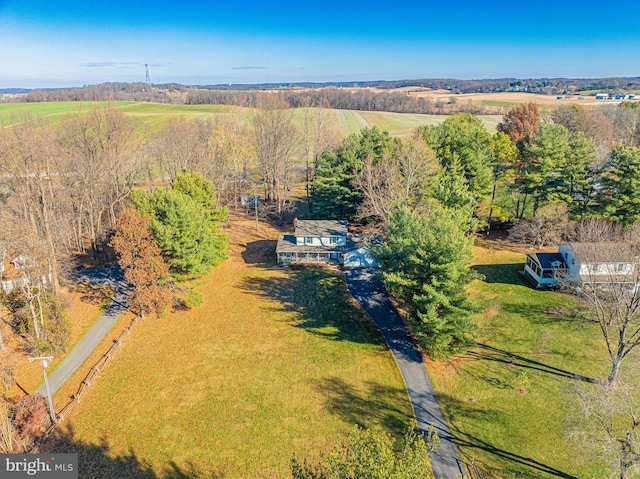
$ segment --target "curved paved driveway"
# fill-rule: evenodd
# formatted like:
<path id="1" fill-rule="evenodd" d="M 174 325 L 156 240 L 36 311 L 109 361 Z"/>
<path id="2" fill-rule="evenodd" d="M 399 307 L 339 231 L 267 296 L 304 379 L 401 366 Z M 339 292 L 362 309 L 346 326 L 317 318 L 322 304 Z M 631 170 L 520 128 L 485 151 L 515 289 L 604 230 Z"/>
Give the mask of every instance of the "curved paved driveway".
<path id="1" fill-rule="evenodd" d="M 49 385 L 53 396 L 58 390 L 85 361 L 108 332 L 127 307 L 129 286 L 124 279 L 123 271 L 117 266 L 108 268 L 89 269 L 75 275 L 71 280 L 78 283 L 93 282 L 110 285 L 114 291 L 114 296 L 111 302 L 100 317 L 63 361 L 56 368 L 49 376 Z M 46 395 L 44 383 L 35 392 L 42 395 Z"/>
<path id="2" fill-rule="evenodd" d="M 435 478 L 455 478 L 464 471 L 458 452 L 437 400 L 426 371 L 421 355 L 401 318 L 390 301 L 388 295 L 380 277 L 373 268 L 347 270 L 346 277 L 348 288 L 354 298 L 371 317 L 381 331 L 395 358 L 403 376 L 414 411 L 419 430 L 425 432 L 432 423 L 435 427 L 441 440 L 441 446 L 430 455 L 431 463 Z"/>

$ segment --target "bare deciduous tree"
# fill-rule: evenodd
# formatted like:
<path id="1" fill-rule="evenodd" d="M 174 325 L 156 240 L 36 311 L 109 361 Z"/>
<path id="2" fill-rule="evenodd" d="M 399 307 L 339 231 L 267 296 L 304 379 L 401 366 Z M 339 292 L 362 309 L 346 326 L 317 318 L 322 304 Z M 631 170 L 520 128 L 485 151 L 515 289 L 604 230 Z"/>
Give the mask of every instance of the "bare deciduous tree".
<path id="1" fill-rule="evenodd" d="M 576 223 L 574 228 L 568 231 L 568 236 L 571 241 L 582 242 L 602 242 L 623 240 L 632 238 L 626 238 L 627 234 L 620 224 L 603 218 L 592 217 L 582 219 Z"/>
<path id="2" fill-rule="evenodd" d="M 119 207 L 130 192 L 133 185 L 133 181 L 140 168 L 140 163 L 137 154 L 138 143 L 135 129 L 130 120 L 120 111 L 108 108 L 99 110 L 93 110 L 86 114 L 79 114 L 65 123 L 60 143 L 66 153 L 59 165 L 59 173 L 63 180 L 75 214 L 74 225 L 78 228 L 77 239 L 82 242 L 85 230 L 89 237 L 92 256 L 96 260 L 100 243 L 104 240 L 108 229 L 113 226 Z"/>
<path id="3" fill-rule="evenodd" d="M 509 232 L 509 239 L 515 242 L 528 244 L 536 247 L 554 245 L 565 239 L 565 236 L 570 227 L 567 208 L 565 205 L 550 205 L 539 209 L 533 217 L 520 220 Z"/>
<path id="4" fill-rule="evenodd" d="M 289 205 L 288 197 L 292 179 L 294 166 L 293 157 L 298 141 L 298 131 L 293 120 L 293 113 L 281 96 L 274 94 L 267 94 L 261 100 L 260 105 L 262 109 L 254 118 L 255 141 L 258 164 L 262 174 L 264 184 L 265 202 L 275 205 L 275 213 L 282 224 L 283 214 Z"/>
<path id="5" fill-rule="evenodd" d="M 254 167 L 255 163 L 255 142 L 253 136 L 253 130 L 244 122 L 240 120 L 238 116 L 231 116 L 223 118 L 218 121 L 218 132 L 221 136 L 218 140 L 221 144 L 222 149 L 227 158 L 227 163 L 230 169 L 231 193 L 233 197 L 234 208 L 237 209 L 239 201 L 243 195 L 252 190 L 250 183 L 250 168 Z M 218 206 L 224 206 L 219 203 Z"/>
<path id="6" fill-rule="evenodd" d="M 11 199 L 15 213 L 12 219 L 7 218 L 7 228 L 12 221 L 28 227 L 29 231 L 19 235 L 31 244 L 42 240 L 46 249 L 44 259 L 51 270 L 53 291 L 57 293 L 59 288 L 58 275 L 57 246 L 58 242 L 54 224 L 59 208 L 54 184 L 56 173 L 52 160 L 60 154 L 50 130 L 36 128 L 32 119 L 28 120 L 5 131 L 0 142 L 4 143 L 0 165 L 0 172 L 6 174 L 15 197 Z M 22 249 L 25 253 L 30 248 L 26 247 Z"/>
<path id="7" fill-rule="evenodd" d="M 631 381 L 619 379 L 610 383 L 597 383 L 593 384 L 581 383 L 578 387 L 576 404 L 572 411 L 573 424 L 571 435 L 587 457 L 598 457 L 604 464 L 610 477 L 625 479 L 638 476 L 640 461 L 640 410 L 638 406 L 637 395 Z"/>
<path id="8" fill-rule="evenodd" d="M 404 138 L 397 141 L 392 155 L 384 157 L 378 161 L 370 157 L 364 159 L 361 173 L 353 181 L 353 186 L 363 192 L 363 201 L 358 210 L 358 217 L 363 218 L 372 218 L 387 224 L 389 219 L 389 215 L 400 206 L 419 207 L 425 196 L 428 181 L 438 168 L 438 163 L 434 154 L 417 133 L 409 138 Z"/>
<path id="9" fill-rule="evenodd" d="M 201 165 L 201 160 L 199 156 L 199 146 L 196 140 L 198 132 L 198 126 L 196 122 L 189 122 L 183 118 L 179 118 L 170 120 L 166 127 L 161 130 L 158 136 L 158 141 L 154 153 L 162 170 L 168 174 L 171 181 L 177 177 L 183 170 L 188 169 L 192 171 L 200 171 Z"/>
<path id="10" fill-rule="evenodd" d="M 211 120 L 195 120 L 187 122 L 183 119 L 171 121 L 160 133 L 152 154 L 157 157 L 162 169 L 172 182 L 183 170 L 199 172 L 214 183 L 216 193 L 216 207 L 226 206 L 230 196 L 235 196 L 235 202 L 246 188 L 249 166 L 253 160 L 252 142 L 247 126 L 236 117 Z"/>
<path id="11" fill-rule="evenodd" d="M 579 246 L 579 258 L 581 263 L 580 274 L 582 281 L 573 285 L 579 289 L 581 299 L 587 307 L 586 318 L 593 321 L 599 326 L 605 344 L 611 367 L 607 378 L 609 383 L 615 381 L 621 365 L 640 344 L 640 272 L 633 249 L 623 242 L 594 243 L 574 243 L 574 249 Z"/>
<path id="12" fill-rule="evenodd" d="M 605 110 L 604 112 L 609 118 L 613 126 L 614 136 L 617 143 L 624 146 L 640 146 L 640 108 L 631 108 L 620 105 L 617 107 Z"/>
<path id="13" fill-rule="evenodd" d="M 337 118 L 335 114 L 328 105 L 328 102 L 324 102 L 322 107 L 313 107 L 309 104 L 305 106 L 302 115 L 301 140 L 301 147 L 303 151 L 303 156 L 306 160 L 306 186 L 307 202 L 310 203 L 310 187 L 313 176 L 313 172 L 317 166 L 320 155 L 327 150 L 332 150 L 338 147 L 340 139 L 340 135 L 337 125 Z"/>

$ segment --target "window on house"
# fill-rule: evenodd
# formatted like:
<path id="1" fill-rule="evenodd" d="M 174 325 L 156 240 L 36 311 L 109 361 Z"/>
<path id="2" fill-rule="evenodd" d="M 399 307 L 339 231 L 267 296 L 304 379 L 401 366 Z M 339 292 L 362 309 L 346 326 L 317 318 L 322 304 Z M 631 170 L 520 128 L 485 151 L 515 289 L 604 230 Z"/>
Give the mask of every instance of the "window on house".
<path id="1" fill-rule="evenodd" d="M 338 243 L 337 242 L 338 238 L 336 237 L 329 237 L 329 243 L 330 245 L 334 245 Z"/>
<path id="2" fill-rule="evenodd" d="M 304 242 L 306 245 L 310 245 L 313 244 L 313 237 L 304 237 Z"/>
<path id="3" fill-rule="evenodd" d="M 625 263 L 617 263 L 616 265 L 616 269 L 618 273 L 621 273 L 625 271 L 626 270 Z"/>

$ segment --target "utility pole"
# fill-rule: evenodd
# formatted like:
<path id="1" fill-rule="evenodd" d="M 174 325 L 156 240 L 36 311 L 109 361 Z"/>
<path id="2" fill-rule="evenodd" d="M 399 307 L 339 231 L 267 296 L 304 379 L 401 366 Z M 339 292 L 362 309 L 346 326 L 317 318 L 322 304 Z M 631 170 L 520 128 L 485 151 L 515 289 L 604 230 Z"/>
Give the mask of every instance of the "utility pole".
<path id="1" fill-rule="evenodd" d="M 145 64 L 145 72 L 146 74 L 145 81 L 149 89 L 150 92 L 151 90 L 151 84 L 149 71 L 148 66 L 148 64 Z"/>
<path id="2" fill-rule="evenodd" d="M 42 366 L 43 370 L 44 382 L 47 395 L 51 421 L 54 423 L 56 422 L 56 418 L 54 410 L 49 386 L 48 379 L 46 372 L 46 368 L 48 365 L 48 361 L 51 361 L 53 358 L 53 356 L 49 356 L 45 357 L 41 357 L 29 358 L 29 362 L 37 361 L 41 361 Z"/>

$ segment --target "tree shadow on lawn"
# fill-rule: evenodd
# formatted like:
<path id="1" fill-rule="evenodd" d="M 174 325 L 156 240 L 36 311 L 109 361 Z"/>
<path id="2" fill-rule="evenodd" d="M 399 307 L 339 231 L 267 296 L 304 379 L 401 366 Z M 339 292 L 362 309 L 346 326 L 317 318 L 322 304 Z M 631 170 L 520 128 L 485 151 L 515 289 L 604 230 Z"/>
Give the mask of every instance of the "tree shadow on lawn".
<path id="1" fill-rule="evenodd" d="M 217 471 L 201 471 L 191 462 L 187 462 L 187 470 L 184 470 L 171 460 L 161 473 L 158 473 L 143 459 L 138 458 L 134 450 L 130 449 L 128 454 L 117 455 L 113 453 L 107 439 L 103 438 L 99 444 L 92 444 L 77 438 L 71 425 L 62 430 L 58 430 L 42 446 L 43 453 L 69 453 L 78 455 L 78 479 L 110 479 L 114 478 L 123 479 L 195 479 L 203 477 L 214 479 L 222 479 L 224 474 Z"/>
<path id="2" fill-rule="evenodd" d="M 496 264 L 476 265 L 472 266 L 472 269 L 479 273 L 485 282 L 490 283 L 499 283 L 526 286 L 531 286 L 520 273 L 524 267 L 524 263 L 518 263 L 516 264 Z"/>
<path id="3" fill-rule="evenodd" d="M 380 384 L 374 381 L 368 381 L 359 388 L 341 378 L 333 377 L 324 379 L 316 385 L 318 391 L 325 395 L 326 407 L 333 414 L 337 415 L 345 422 L 352 425 L 356 424 L 363 428 L 371 427 L 373 423 L 382 427 L 388 431 L 392 431 L 397 436 L 401 435 L 406 428 L 415 422 L 413 415 L 400 410 L 397 405 L 408 401 L 405 388 L 396 388 Z"/>
<path id="4" fill-rule="evenodd" d="M 449 427 L 456 444 L 464 448 L 461 452 L 463 461 L 468 465 L 472 459 L 482 474 L 486 473 L 492 477 L 505 477 L 505 473 L 509 473 L 509 477 L 517 477 L 525 479 L 540 479 L 541 473 L 545 473 L 552 477 L 557 477 L 569 479 L 577 479 L 577 477 L 562 471 L 529 457 L 524 456 L 496 447 L 487 441 L 475 435 L 466 432 L 455 424 L 465 424 L 465 418 L 474 417 L 484 417 L 493 422 L 499 421 L 503 428 L 507 428 L 506 419 L 496 411 L 488 410 L 477 403 L 465 402 L 445 394 L 438 394 L 439 401 L 443 404 L 448 420 Z M 494 460 L 481 461 L 470 452 L 475 449 L 481 450 L 503 460 L 508 465 L 508 469 L 503 468 Z"/>
<path id="5" fill-rule="evenodd" d="M 246 265 L 247 264 L 276 264 L 276 252 L 277 240 L 256 240 L 240 246 L 245 246 L 245 250 L 240 253 Z"/>
<path id="6" fill-rule="evenodd" d="M 522 368 L 526 368 L 565 378 L 590 383 L 596 383 L 595 379 L 552 366 L 541 362 L 530 359 L 520 355 L 485 344 L 477 343 L 477 350 L 469 350 L 466 354 L 468 357 L 480 360 L 493 361 Z"/>
<path id="7" fill-rule="evenodd" d="M 324 338 L 339 341 L 349 341 L 359 343 L 378 344 L 383 347 L 384 343 L 381 333 L 355 302 L 348 292 L 344 278 L 325 268 L 305 268 L 296 271 L 287 269 L 286 277 L 246 278 L 242 284 L 243 288 L 253 293 L 280 303 L 281 307 L 273 307 L 274 311 L 290 311 L 298 313 L 292 323 L 297 326 Z"/>
<path id="8" fill-rule="evenodd" d="M 546 325 L 557 324 L 564 324 L 569 325 L 577 329 L 585 327 L 589 323 L 594 324 L 598 323 L 588 317 L 586 309 L 577 306 L 569 308 L 565 307 L 552 305 L 544 306 L 540 303 L 534 304 L 524 304 L 520 302 L 517 304 L 501 304 L 500 308 L 506 313 L 512 314 L 516 314 L 523 317 L 528 321 L 534 324 Z M 575 298 L 569 297 L 565 299 L 564 304 L 570 303 Z M 555 293 L 560 295 L 563 293 Z"/>

